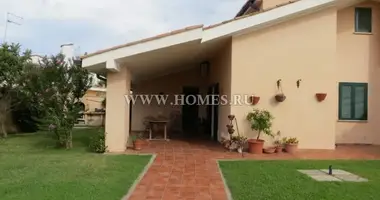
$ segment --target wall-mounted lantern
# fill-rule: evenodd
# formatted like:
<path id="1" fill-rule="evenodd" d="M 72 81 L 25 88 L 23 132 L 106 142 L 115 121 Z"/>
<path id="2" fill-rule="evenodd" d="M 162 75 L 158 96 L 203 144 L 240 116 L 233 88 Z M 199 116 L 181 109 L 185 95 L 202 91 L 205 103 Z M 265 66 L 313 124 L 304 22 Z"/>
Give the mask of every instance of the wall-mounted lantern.
<path id="1" fill-rule="evenodd" d="M 206 61 L 205 61 L 200 64 L 201 76 L 203 77 L 207 77 L 209 75 L 210 71 L 210 62 Z"/>

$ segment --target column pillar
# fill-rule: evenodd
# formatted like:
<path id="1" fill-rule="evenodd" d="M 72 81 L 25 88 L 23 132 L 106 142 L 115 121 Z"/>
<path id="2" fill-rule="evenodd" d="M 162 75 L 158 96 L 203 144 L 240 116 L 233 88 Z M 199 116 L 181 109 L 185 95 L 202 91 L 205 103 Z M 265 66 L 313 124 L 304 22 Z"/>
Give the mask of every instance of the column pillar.
<path id="1" fill-rule="evenodd" d="M 106 118 L 105 123 L 106 141 L 107 150 L 110 152 L 124 152 L 126 149 L 127 143 L 129 136 L 129 111 L 130 113 L 129 105 L 124 96 L 125 94 L 130 94 L 131 84 L 131 75 L 129 71 L 126 66 L 120 66 L 117 71 L 113 71 L 109 70 L 107 73 L 107 81 L 106 104 Z M 109 65 L 109 62 L 106 63 Z M 113 65 L 116 63 L 112 63 Z"/>

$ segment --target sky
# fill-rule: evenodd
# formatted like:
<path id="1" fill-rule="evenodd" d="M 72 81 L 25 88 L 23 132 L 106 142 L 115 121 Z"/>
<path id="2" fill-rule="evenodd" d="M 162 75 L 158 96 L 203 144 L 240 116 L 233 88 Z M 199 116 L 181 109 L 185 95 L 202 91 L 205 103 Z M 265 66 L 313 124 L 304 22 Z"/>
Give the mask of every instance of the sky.
<path id="1" fill-rule="evenodd" d="M 239 10 L 246 0 L 0 0 L 0 42 L 4 42 L 5 28 L 8 11 L 9 12 L 22 17 L 22 19 L 12 16 L 8 18 L 22 25 L 17 25 L 8 23 L 6 42 L 20 43 L 24 49 L 31 49 L 34 54 L 47 55 L 55 54 L 59 52 L 61 44 L 74 43 L 76 47 L 77 54 L 90 53 L 102 49 L 148 37 L 189 26 L 201 24 L 209 25 L 233 18 Z"/>

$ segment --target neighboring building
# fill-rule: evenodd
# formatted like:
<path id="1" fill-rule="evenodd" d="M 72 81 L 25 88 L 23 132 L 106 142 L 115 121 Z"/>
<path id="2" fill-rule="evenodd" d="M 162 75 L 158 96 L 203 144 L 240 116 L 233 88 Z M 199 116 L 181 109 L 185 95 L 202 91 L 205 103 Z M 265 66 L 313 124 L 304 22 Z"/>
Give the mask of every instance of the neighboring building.
<path id="1" fill-rule="evenodd" d="M 81 62 L 80 53 L 78 52 L 79 48 L 80 47 L 76 47 L 73 43 L 68 43 L 60 46 L 60 53 L 64 55 L 65 57 L 65 62 L 70 63 L 72 62 L 76 64 L 80 64 L 81 66 Z M 31 56 L 32 62 L 38 64 L 41 60 L 42 62 L 43 57 L 42 55 L 35 54 Z M 91 85 L 97 86 L 100 81 L 94 73 L 91 73 L 91 76 L 93 80 L 93 84 Z"/>
<path id="2" fill-rule="evenodd" d="M 102 88 L 94 87 L 88 90 L 81 100 L 83 108 L 83 113 L 82 118 L 79 119 L 79 123 L 80 121 L 86 125 L 93 126 L 100 126 L 104 125 L 105 107 L 103 104 L 104 100 L 105 102 L 106 94 L 106 88 Z"/>
<path id="3" fill-rule="evenodd" d="M 252 139 L 256 134 L 251 129 L 245 119 L 248 112 L 255 108 L 269 110 L 275 117 L 273 128 L 274 132 L 280 131 L 285 136 L 297 137 L 300 142 L 299 147 L 306 149 L 334 149 L 336 144 L 380 144 L 380 131 L 379 99 L 380 82 L 378 77 L 380 62 L 380 1 L 344 0 L 262 0 L 260 4 L 250 1 L 240 11 L 237 18 L 206 27 L 200 25 L 187 28 L 89 54 L 83 57 L 83 67 L 107 76 L 107 95 L 106 142 L 110 151 L 124 151 L 128 140 L 130 130 L 142 130 L 144 117 L 160 113 L 169 117 L 174 111 L 181 114 L 182 128 L 188 130 L 195 126 L 198 117 L 205 118 L 210 138 L 219 139 L 227 134 L 228 114 L 236 115 L 239 131 Z M 132 89 L 134 94 L 217 94 L 231 96 L 236 95 L 257 95 L 261 98 L 257 106 L 245 105 L 195 106 L 147 105 L 137 104 L 130 107 L 123 97 Z M 274 100 L 274 96 L 283 91 L 287 98 L 280 104 Z M 316 93 L 327 93 L 327 98 L 321 102 L 316 100 Z M 271 138 L 265 138 L 266 145 L 270 145 Z"/>
<path id="4" fill-rule="evenodd" d="M 41 62 L 43 58 L 42 56 L 38 55 L 32 55 L 31 58 L 33 63 L 37 64 Z"/>
<path id="5" fill-rule="evenodd" d="M 83 113 L 82 117 L 77 120 L 87 125 L 96 126 L 100 126 L 104 124 L 104 111 L 100 111 L 105 108 L 102 106 L 102 102 L 105 98 L 106 89 L 103 87 L 98 87 L 99 80 L 95 74 L 91 72 L 91 76 L 93 80 L 92 85 L 95 87 L 90 88 L 86 93 L 82 99 L 83 107 Z M 78 54 L 77 49 L 74 44 L 70 43 L 61 45 L 60 53 L 65 56 L 65 62 L 69 63 L 72 62 L 75 64 L 81 65 L 82 61 Z M 41 61 L 43 57 L 39 55 L 32 55 L 32 62 L 37 64 Z"/>

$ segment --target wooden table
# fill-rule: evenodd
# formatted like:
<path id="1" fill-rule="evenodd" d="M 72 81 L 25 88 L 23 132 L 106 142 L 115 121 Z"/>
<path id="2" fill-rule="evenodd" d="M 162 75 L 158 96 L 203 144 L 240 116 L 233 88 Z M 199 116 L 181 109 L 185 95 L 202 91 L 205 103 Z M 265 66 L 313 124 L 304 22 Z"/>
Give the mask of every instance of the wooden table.
<path id="1" fill-rule="evenodd" d="M 152 121 L 148 121 L 149 125 L 149 140 L 156 140 L 154 139 L 152 139 L 152 134 L 154 125 L 163 125 L 164 127 L 164 138 L 163 140 L 165 141 L 169 141 L 169 139 L 167 137 L 167 125 L 169 121 L 165 120 L 150 120 Z M 155 139 L 157 140 L 161 140 L 162 139 Z"/>

